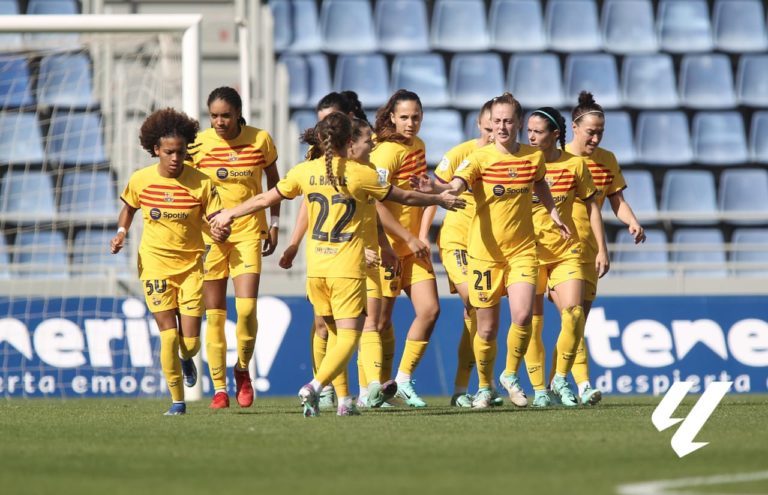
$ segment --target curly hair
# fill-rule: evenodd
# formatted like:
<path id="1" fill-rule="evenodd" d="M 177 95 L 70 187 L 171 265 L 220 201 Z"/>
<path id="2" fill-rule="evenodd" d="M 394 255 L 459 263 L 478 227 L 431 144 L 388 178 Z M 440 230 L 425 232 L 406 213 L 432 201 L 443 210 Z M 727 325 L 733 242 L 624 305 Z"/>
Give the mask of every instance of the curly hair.
<path id="1" fill-rule="evenodd" d="M 416 93 L 404 89 L 400 89 L 393 94 L 385 105 L 380 108 L 377 112 L 374 127 L 378 142 L 384 142 L 386 141 L 402 143 L 408 140 L 406 137 L 396 132 L 395 126 L 391 119 L 390 115 L 394 113 L 397 104 L 402 101 L 415 101 L 418 105 L 420 111 L 424 111 L 420 99 Z"/>
<path id="2" fill-rule="evenodd" d="M 543 107 L 536 110 L 530 114 L 544 119 L 548 125 L 548 129 L 550 132 L 559 131 L 559 135 L 558 139 L 562 150 L 565 150 L 566 140 L 565 120 L 561 113 L 556 109 L 552 107 Z"/>
<path id="3" fill-rule="evenodd" d="M 160 142 L 162 138 L 176 137 L 184 139 L 185 144 L 194 142 L 199 129 L 199 125 L 198 121 L 189 117 L 184 113 L 178 112 L 172 108 L 166 108 L 153 112 L 143 123 L 140 130 L 139 140 L 142 147 L 153 157 L 157 156 L 154 149 Z"/>

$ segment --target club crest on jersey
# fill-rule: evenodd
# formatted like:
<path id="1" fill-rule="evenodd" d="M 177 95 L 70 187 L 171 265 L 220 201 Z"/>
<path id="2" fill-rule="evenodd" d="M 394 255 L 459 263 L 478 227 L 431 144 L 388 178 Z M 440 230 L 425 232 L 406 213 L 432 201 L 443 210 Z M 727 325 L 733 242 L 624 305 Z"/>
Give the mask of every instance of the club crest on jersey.
<path id="1" fill-rule="evenodd" d="M 217 177 L 222 180 L 226 179 L 228 176 L 228 171 L 227 169 L 222 167 L 222 168 L 217 169 L 216 174 Z"/>
<path id="2" fill-rule="evenodd" d="M 492 191 L 494 195 L 499 197 L 503 195 L 505 191 L 505 188 L 501 185 L 498 185 L 498 184 L 493 187 Z"/>
<path id="3" fill-rule="evenodd" d="M 152 300 L 153 305 L 158 306 L 162 303 L 161 299 L 160 299 L 153 295 Z"/>
<path id="4" fill-rule="evenodd" d="M 160 219 L 161 215 L 161 210 L 158 208 L 152 208 L 149 213 L 151 219 L 156 220 Z"/>
<path id="5" fill-rule="evenodd" d="M 509 177 L 514 178 L 516 178 L 518 175 L 517 171 L 514 169 L 510 169 L 512 168 L 508 169 L 508 173 Z"/>
<path id="6" fill-rule="evenodd" d="M 550 188 L 554 185 L 554 180 L 550 177 L 546 176 L 548 177 L 545 177 L 545 181 Z"/>
<path id="7" fill-rule="evenodd" d="M 232 162 L 237 161 L 238 157 L 238 154 L 234 152 L 230 152 L 228 157 L 228 161 Z"/>
<path id="8" fill-rule="evenodd" d="M 164 195 L 164 199 L 163 197 L 164 202 L 168 203 L 172 203 L 174 200 L 174 198 L 173 193 L 169 192 L 165 192 Z"/>
<path id="9" fill-rule="evenodd" d="M 488 294 L 485 292 L 478 292 L 478 299 L 482 302 L 487 302 L 489 299 Z"/>

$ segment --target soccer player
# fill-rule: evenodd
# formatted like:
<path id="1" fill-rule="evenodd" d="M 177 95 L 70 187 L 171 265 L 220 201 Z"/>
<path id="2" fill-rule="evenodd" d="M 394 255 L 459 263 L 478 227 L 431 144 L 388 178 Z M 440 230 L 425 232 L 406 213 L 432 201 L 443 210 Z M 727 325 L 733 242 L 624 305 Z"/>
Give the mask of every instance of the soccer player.
<path id="1" fill-rule="evenodd" d="M 298 164 L 273 189 L 249 199 L 237 207 L 224 210 L 211 221 L 215 227 L 226 227 L 236 218 L 262 210 L 286 198 L 290 199 L 303 194 L 308 210 L 312 234 L 307 241 L 307 293 L 317 315 L 333 315 L 325 319 L 335 324 L 328 329 L 337 333 L 336 345 L 329 349 L 312 381 L 301 388 L 299 395 L 303 405 L 305 416 L 316 416 L 319 412 L 319 392 L 346 367 L 351 356 L 358 343 L 365 320 L 366 298 L 364 247 L 364 217 L 368 209 L 364 206 L 371 200 L 390 200 L 416 206 L 439 204 L 447 209 L 463 206 L 464 201 L 448 191 L 439 195 L 429 195 L 397 188 L 382 180 L 372 168 L 345 158 L 352 136 L 352 125 L 348 116 L 334 112 L 315 126 L 315 140 L 324 156 Z M 337 413 L 345 417 L 355 407 L 350 397 L 340 398 Z"/>
<path id="2" fill-rule="evenodd" d="M 188 143 L 194 141 L 198 128 L 197 121 L 168 108 L 153 113 L 143 123 L 140 132 L 140 145 L 159 161 L 136 172 L 131 177 L 121 197 L 124 204 L 119 216 L 117 233 L 111 242 L 111 252 L 115 254 L 121 250 L 137 209 L 141 209 L 144 225 L 138 256 L 139 277 L 145 289 L 146 303 L 153 315 L 160 331 L 161 348 L 160 353 L 161 364 L 173 402 L 166 415 L 186 414 L 182 381 L 182 370 L 184 384 L 191 387 L 196 383 L 197 373 L 192 358 L 200 349 L 199 335 L 202 315 L 203 255 L 205 248 L 203 233 L 207 222 L 222 209 L 215 185 L 206 175 L 184 164 Z M 210 229 L 210 237 L 216 242 L 225 242 L 229 230 L 218 227 Z"/>
<path id="3" fill-rule="evenodd" d="M 257 307 L 262 257 L 273 253 L 277 245 L 280 204 L 271 207 L 271 219 L 269 225 L 263 211 L 233 223 L 232 233 L 226 243 L 214 244 L 206 234 L 205 277 L 203 292 L 207 322 L 206 345 L 210 373 L 214 388 L 214 395 L 209 407 L 213 409 L 229 408 L 229 402 L 226 383 L 226 350 L 225 325 L 227 318 L 227 285 L 229 276 L 233 279 L 237 315 L 236 332 L 238 358 L 233 370 L 236 384 L 236 398 L 240 407 L 249 407 L 253 404 L 254 394 L 248 367 L 253 355 L 258 326 Z M 247 125 L 242 115 L 242 102 L 238 93 L 230 87 L 218 87 L 210 93 L 207 103 L 212 127 L 199 133 L 195 142 L 188 147 L 195 167 L 208 176 L 216 185 L 224 207 L 232 207 L 262 191 L 262 175 L 266 175 L 267 187 L 271 188 L 280 180 L 276 164 L 277 152 L 269 132 Z"/>
<path id="4" fill-rule="evenodd" d="M 471 188 L 477 211 L 471 223 L 468 246 L 469 302 L 476 309 L 477 329 L 473 344 L 479 379 L 479 389 L 473 400 L 473 407 L 484 408 L 491 406 L 497 397 L 493 384 L 501 299 L 506 293 L 509 303 L 512 323 L 507 336 L 508 349 L 506 367 L 500 378 L 501 384 L 507 391 L 513 404 L 520 407 L 527 406 L 527 398 L 519 384 L 517 372 L 531 337 L 531 322 L 537 272 L 536 241 L 532 217 L 532 195 L 534 191 L 564 238 L 570 236 L 569 228 L 561 221 L 545 179 L 546 170 L 542 152 L 531 146 L 518 143 L 516 138 L 522 123 L 522 109 L 518 101 L 508 92 L 492 100 L 491 115 L 494 142 L 473 152 L 458 166 L 450 183 L 444 186 L 423 176 L 418 187 L 423 190 L 452 191 L 457 194 Z"/>
<path id="5" fill-rule="evenodd" d="M 609 263 L 600 210 L 594 200 L 596 189 L 585 160 L 565 151 L 565 121 L 559 111 L 550 107 L 544 107 L 533 112 L 528 121 L 527 131 L 530 144 L 538 148 L 543 152 L 546 165 L 546 180 L 549 186 L 560 217 L 574 235 L 566 241 L 553 226 L 541 202 L 534 196 L 533 219 L 537 242 L 537 257 L 539 261 L 537 288 L 532 321 L 532 338 L 525 356 L 527 371 L 535 392 L 533 407 L 547 407 L 552 403 L 545 383 L 544 369 L 545 351 L 542 340 L 543 302 L 547 286 L 558 295 L 558 310 L 561 315 L 561 328 L 556 347 L 558 358 L 552 389 L 563 405 L 573 407 L 579 404 L 568 384 L 566 378 L 572 367 L 576 349 L 584 335 L 585 317 L 583 309 L 583 278 L 581 258 L 582 246 L 572 217 L 573 203 L 577 197 L 586 205 L 591 227 L 598 247 L 595 263 L 598 276 L 603 276 L 609 267 Z"/>

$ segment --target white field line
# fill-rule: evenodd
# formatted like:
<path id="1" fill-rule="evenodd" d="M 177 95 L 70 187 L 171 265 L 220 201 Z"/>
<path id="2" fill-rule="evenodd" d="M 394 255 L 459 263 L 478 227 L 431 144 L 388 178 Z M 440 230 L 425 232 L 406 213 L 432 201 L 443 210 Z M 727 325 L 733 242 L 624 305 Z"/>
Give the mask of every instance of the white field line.
<path id="1" fill-rule="evenodd" d="M 768 471 L 761 471 L 751 473 L 725 474 L 702 477 L 694 477 L 669 480 L 660 480 L 638 483 L 622 484 L 617 487 L 617 495 L 730 495 L 732 494 L 706 492 L 706 493 L 691 491 L 681 491 L 676 489 L 681 488 L 687 488 L 700 486 L 739 483 L 763 480 L 768 480 Z"/>

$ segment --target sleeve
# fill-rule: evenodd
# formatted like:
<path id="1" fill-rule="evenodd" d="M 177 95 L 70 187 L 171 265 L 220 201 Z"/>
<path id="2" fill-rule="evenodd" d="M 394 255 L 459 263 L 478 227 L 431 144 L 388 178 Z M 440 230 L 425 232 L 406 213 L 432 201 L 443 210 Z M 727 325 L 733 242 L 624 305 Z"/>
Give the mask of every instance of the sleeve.
<path id="1" fill-rule="evenodd" d="M 371 153 L 370 160 L 375 165 L 380 178 L 388 183 L 392 183 L 392 179 L 399 169 L 400 163 L 399 157 L 395 147 L 391 143 L 385 142 L 379 144 Z"/>
<path id="2" fill-rule="evenodd" d="M 582 200 L 586 200 L 593 196 L 596 192 L 596 188 L 593 179 L 586 163 L 584 160 L 580 160 L 579 165 L 576 171 L 576 196 Z"/>
<path id="3" fill-rule="evenodd" d="M 126 204 L 131 207 L 135 209 L 140 209 L 140 200 L 139 196 L 140 192 L 140 186 L 136 177 L 136 174 L 132 175 L 121 196 L 121 200 Z"/>
<path id="4" fill-rule="evenodd" d="M 452 150 L 450 150 L 444 155 L 436 168 L 434 173 L 436 178 L 441 182 L 446 183 L 450 182 L 454 175 L 456 169 L 461 162 L 462 161 L 458 160 L 459 155 Z"/>
<path id="5" fill-rule="evenodd" d="M 203 150 L 203 142 L 201 138 L 201 134 L 198 134 L 194 143 L 189 144 L 187 148 L 187 152 L 188 162 L 192 164 L 196 168 L 197 164 L 201 161 L 204 155 Z"/>
<path id="6" fill-rule="evenodd" d="M 543 153 L 537 153 L 538 162 L 536 165 L 536 172 L 534 178 L 534 182 L 538 182 L 544 179 L 546 175 L 546 165 L 544 159 Z"/>
<path id="7" fill-rule="evenodd" d="M 460 162 L 456 168 L 452 178 L 458 178 L 465 182 L 468 188 L 481 177 L 482 169 L 477 156 L 474 153 L 469 156 Z"/>
<path id="8" fill-rule="evenodd" d="M 208 219 L 212 218 L 217 213 L 223 208 L 216 186 L 209 180 L 203 181 L 203 195 L 205 202 L 205 214 Z"/>
<path id="9" fill-rule="evenodd" d="M 360 182 L 363 190 L 370 196 L 379 201 L 384 201 L 387 197 L 394 186 L 382 178 L 377 172 L 372 169 L 361 167 L 359 174 Z"/>
<path id="10" fill-rule="evenodd" d="M 265 136 L 264 142 L 262 146 L 262 152 L 264 157 L 265 163 L 263 169 L 273 164 L 278 159 L 278 155 L 272 138 L 267 131 L 262 131 Z"/>
<path id="11" fill-rule="evenodd" d="M 608 160 L 609 165 L 613 172 L 614 177 L 610 187 L 607 188 L 606 192 L 606 196 L 612 195 L 625 189 L 627 186 L 626 182 L 618 163 L 613 153 L 610 153 L 607 162 Z"/>
<path id="12" fill-rule="evenodd" d="M 292 199 L 303 194 L 300 178 L 301 173 L 298 166 L 289 170 L 285 177 L 280 180 L 276 186 L 277 192 L 283 197 L 287 199 Z"/>

